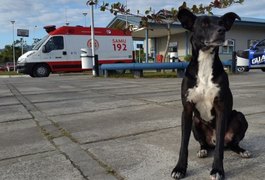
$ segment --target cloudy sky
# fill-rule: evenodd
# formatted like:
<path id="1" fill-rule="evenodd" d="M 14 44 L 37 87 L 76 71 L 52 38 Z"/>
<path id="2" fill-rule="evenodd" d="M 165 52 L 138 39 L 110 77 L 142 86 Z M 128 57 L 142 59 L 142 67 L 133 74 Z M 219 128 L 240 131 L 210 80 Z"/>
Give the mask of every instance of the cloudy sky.
<path id="1" fill-rule="evenodd" d="M 20 39 L 16 35 L 16 29 L 29 29 L 29 37 L 24 39 L 31 45 L 33 38 L 42 38 L 46 33 L 43 28 L 45 25 L 55 25 L 58 27 L 64 25 L 68 22 L 72 25 L 90 25 L 90 11 L 86 4 L 87 0 L 22 0 L 0 0 L 0 49 L 8 44 L 12 44 L 12 33 L 13 27 L 10 21 L 15 20 L 14 28 L 15 30 L 15 39 Z M 214 14 L 220 15 L 226 12 L 231 11 L 236 12 L 239 16 L 244 17 L 265 18 L 264 12 L 265 0 L 245 0 L 244 5 L 233 5 L 232 7 L 222 10 L 213 10 Z M 170 9 L 173 7 L 177 7 L 184 2 L 180 0 L 127 0 L 127 4 L 128 8 L 134 13 L 138 10 L 142 12 L 150 7 L 157 11 L 161 9 Z M 95 26 L 102 27 L 106 26 L 115 16 L 107 12 L 102 12 L 96 8 L 95 11 Z M 199 1 L 195 0 L 186 0 L 188 5 L 198 4 L 199 2 L 208 4 L 213 0 L 203 0 Z M 118 2 L 117 0 L 105 0 L 105 2 Z M 85 17 L 82 12 L 86 12 L 89 14 Z M 125 4 L 126 0 L 121 0 L 119 1 Z M 99 0 L 100 5 L 104 0 Z"/>

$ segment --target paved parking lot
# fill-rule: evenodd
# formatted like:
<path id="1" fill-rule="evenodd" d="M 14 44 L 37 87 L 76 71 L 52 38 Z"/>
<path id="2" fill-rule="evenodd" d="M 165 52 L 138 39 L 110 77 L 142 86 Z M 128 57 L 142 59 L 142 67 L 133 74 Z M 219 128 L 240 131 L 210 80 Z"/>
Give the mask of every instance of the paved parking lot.
<path id="1" fill-rule="evenodd" d="M 170 180 L 170 173 L 178 158 L 180 139 L 180 118 L 182 109 L 180 99 L 180 89 L 181 79 L 174 78 L 156 79 L 135 79 L 93 78 L 86 75 L 70 76 L 63 76 L 53 75 L 47 78 L 13 77 L 0 78 L 0 179 L 15 180 L 49 180 L 79 180 L 83 179 L 98 180 L 126 179 L 131 180 Z M 254 71 L 238 75 L 230 75 L 230 84 L 234 97 L 234 108 L 245 113 L 249 123 L 249 127 L 245 139 L 240 144 L 247 149 L 254 155 L 249 159 L 243 159 L 229 150 L 225 152 L 224 166 L 227 179 L 264 179 L 265 173 L 265 74 L 260 71 Z M 195 156 L 199 146 L 192 135 L 189 148 L 189 165 L 186 179 L 209 179 L 209 173 L 212 162 L 212 156 L 204 159 L 199 159 Z"/>

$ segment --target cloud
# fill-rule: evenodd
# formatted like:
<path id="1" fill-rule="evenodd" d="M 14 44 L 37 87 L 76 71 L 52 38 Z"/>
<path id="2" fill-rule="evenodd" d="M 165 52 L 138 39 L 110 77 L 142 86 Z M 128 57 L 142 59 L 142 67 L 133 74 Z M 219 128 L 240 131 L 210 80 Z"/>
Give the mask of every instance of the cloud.
<path id="1" fill-rule="evenodd" d="M 52 3 L 47 3 L 47 1 L 43 1 L 29 0 L 18 1 L 2 0 L 0 8 L 0 27 L 7 27 L 11 26 L 10 24 L 10 20 L 14 20 L 16 21 L 15 25 L 18 27 L 22 26 L 23 27 L 39 25 L 56 24 L 61 25 L 65 23 L 65 18 L 67 17 L 73 21 L 80 20 L 82 16 L 80 9 L 82 6 L 82 1 L 85 9 L 85 0 L 81 1 L 61 0 L 53 0 Z M 1 28 L 0 32 L 1 31 L 6 31 L 6 29 Z M 70 2 L 71 4 L 66 4 Z M 71 5 L 72 3 L 75 5 Z M 74 8 L 70 7 L 74 6 Z M 78 18 L 76 17 L 81 16 Z M 66 13 L 64 13 L 67 12 L 67 16 Z"/>
<path id="2" fill-rule="evenodd" d="M 44 26 L 50 24 L 55 24 L 58 26 L 65 24 L 65 21 L 69 21 L 73 25 L 84 25 L 84 17 L 82 13 L 85 11 L 90 13 L 90 9 L 86 5 L 87 0 L 45 0 L 47 1 L 25 0 L 21 1 L 17 0 L 1 0 L 0 13 L 0 26 L 5 28 L 1 28 L 0 32 L 7 32 L 12 26 L 9 20 L 16 20 L 15 27 L 27 27 Z M 161 1 L 155 0 L 127 0 L 128 8 L 131 9 L 131 13 L 136 13 L 138 9 L 143 14 L 145 10 L 150 7 L 157 11 L 161 9 L 169 9 L 173 7 L 178 8 L 184 1 L 179 1 L 165 0 Z M 227 9 L 223 10 L 213 10 L 217 14 L 223 14 L 223 12 L 227 12 L 228 10 L 235 11 L 241 16 L 262 16 L 263 12 L 263 6 L 260 4 L 264 4 L 265 0 L 261 0 L 255 3 L 249 1 L 245 1 L 243 6 L 241 5 L 235 5 Z M 99 9 L 95 9 L 95 24 L 98 26 L 102 26 L 107 25 L 114 16 L 107 12 L 104 13 L 99 11 Z M 205 4 L 209 4 L 210 0 L 202 0 L 197 4 L 201 3 Z M 194 0 L 186 0 L 187 4 L 190 5 L 194 4 Z M 125 4 L 126 0 L 121 0 L 121 2 Z M 89 21 L 89 13 L 87 16 L 87 21 Z M 103 3 L 99 0 L 99 4 Z M 111 0 L 104 0 L 107 2 Z M 118 2 L 113 0 L 111 1 Z"/>
<path id="3" fill-rule="evenodd" d="M 217 11 L 222 12 L 222 13 L 230 11 L 235 12 L 240 16 L 244 17 L 248 17 L 259 18 L 257 17 L 263 18 L 265 17 L 264 12 L 264 8 L 265 0 L 261 0 L 257 3 L 258 2 L 253 3 L 253 1 L 249 1 L 245 0 L 243 4 L 236 4 L 226 9 L 218 10 L 214 10 Z"/>
<path id="4" fill-rule="evenodd" d="M 84 12 L 88 12 L 86 19 L 86 24 L 90 25 L 90 7 L 86 6 L 87 0 L 45 0 L 47 1 L 39 0 L 1 0 L 0 11 L 0 23 L 1 43 L 6 43 L 11 42 L 12 25 L 10 21 L 15 19 L 15 28 L 24 28 L 30 30 L 30 36 L 37 34 L 42 37 L 45 33 L 42 28 L 44 26 L 53 24 L 59 26 L 65 25 L 66 20 L 72 25 L 84 25 L 85 18 L 82 13 Z M 223 10 L 215 9 L 213 13 L 220 15 L 226 13 L 224 12 L 233 11 L 242 17 L 258 17 L 265 18 L 263 11 L 265 2 L 265 0 L 251 1 L 245 0 L 244 5 L 233 5 L 233 6 Z M 184 2 L 182 1 L 162 0 L 164 1 L 156 0 L 127 0 L 128 8 L 134 13 L 136 13 L 138 9 L 143 15 L 145 10 L 151 7 L 157 12 L 161 9 L 170 9 L 173 7 L 177 8 Z M 95 8 L 95 26 L 106 26 L 115 16 L 107 12 L 100 12 L 99 8 Z M 198 1 L 190 0 L 186 0 L 187 4 L 190 6 L 196 3 L 208 4 L 213 0 L 204 0 Z M 108 2 L 117 2 L 120 0 L 99 0 L 100 5 L 103 1 Z M 125 4 L 126 0 L 121 0 L 119 1 Z M 5 45 L 0 44 L 0 49 Z M 44 34 L 40 34 L 41 31 Z"/>

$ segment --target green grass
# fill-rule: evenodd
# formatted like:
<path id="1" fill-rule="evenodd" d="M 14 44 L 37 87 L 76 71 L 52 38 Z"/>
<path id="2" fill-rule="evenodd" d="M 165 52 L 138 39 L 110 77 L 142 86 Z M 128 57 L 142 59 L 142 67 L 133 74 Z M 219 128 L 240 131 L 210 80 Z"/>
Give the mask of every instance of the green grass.
<path id="1" fill-rule="evenodd" d="M 162 72 L 164 71 L 159 72 L 153 71 L 144 71 L 143 74 L 143 78 L 176 78 L 177 76 L 176 77 L 176 72 L 168 71 Z M 130 72 L 128 71 L 127 70 L 125 74 L 111 74 L 107 77 L 112 78 L 134 78 L 133 74 Z"/>
<path id="2" fill-rule="evenodd" d="M 163 71 L 159 72 L 153 71 L 144 71 L 143 74 L 143 78 L 176 78 L 176 72 L 171 72 L 173 71 L 169 70 L 164 72 Z M 110 73 L 109 78 L 134 78 L 133 74 L 129 71 L 127 70 L 125 74 L 111 74 Z M 17 75 L 23 75 L 21 74 L 13 71 L 7 72 L 9 71 L 0 71 L 0 76 L 4 75 L 8 76 Z M 75 74 L 90 75 L 93 73 L 89 71 L 88 72 L 76 73 L 62 73 L 62 75 L 71 75 Z"/>
<path id="3" fill-rule="evenodd" d="M 177 77 L 176 72 L 171 72 L 173 71 L 169 72 L 169 71 L 164 72 L 160 71 L 162 72 L 144 72 L 144 78 L 175 78 Z"/>
<path id="4" fill-rule="evenodd" d="M 0 76 L 3 75 L 22 75 L 18 73 L 13 71 L 8 71 L 10 72 L 6 71 L 0 71 Z"/>

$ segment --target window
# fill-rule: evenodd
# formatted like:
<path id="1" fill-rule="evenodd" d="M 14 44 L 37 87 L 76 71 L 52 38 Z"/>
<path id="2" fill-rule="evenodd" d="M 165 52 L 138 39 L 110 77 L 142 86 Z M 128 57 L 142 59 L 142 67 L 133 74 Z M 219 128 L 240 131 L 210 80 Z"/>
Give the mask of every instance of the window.
<path id="1" fill-rule="evenodd" d="M 262 50 L 262 52 L 265 48 L 265 40 L 261 41 L 256 45 L 256 48 Z"/>
<path id="2" fill-rule="evenodd" d="M 248 47 L 249 48 L 250 48 L 256 44 L 259 40 L 253 39 L 249 40 L 248 41 L 248 45 L 247 43 Z"/>
<path id="3" fill-rule="evenodd" d="M 235 40 L 231 39 L 229 39 L 225 41 L 223 46 L 221 48 L 221 52 L 224 54 L 232 54 L 235 48 Z"/>
<path id="4" fill-rule="evenodd" d="M 33 50 L 38 50 L 47 39 L 48 39 L 49 35 L 47 35 L 39 41 L 38 40 L 33 48 Z"/>
<path id="5" fill-rule="evenodd" d="M 64 49 L 63 37 L 61 36 L 53 36 L 55 37 L 51 37 L 48 41 L 45 46 L 46 46 L 48 52 L 52 51 L 53 50 L 60 50 Z"/>

